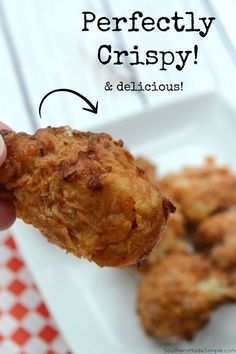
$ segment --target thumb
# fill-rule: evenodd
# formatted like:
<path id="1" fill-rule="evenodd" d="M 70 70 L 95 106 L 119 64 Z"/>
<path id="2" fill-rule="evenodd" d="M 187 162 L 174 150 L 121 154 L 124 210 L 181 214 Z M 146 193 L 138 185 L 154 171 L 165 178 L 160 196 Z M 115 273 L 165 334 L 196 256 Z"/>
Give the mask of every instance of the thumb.
<path id="1" fill-rule="evenodd" d="M 4 141 L 1 135 L 0 136 L 0 168 L 1 166 L 4 162 L 6 158 L 7 152 L 6 146 Z"/>

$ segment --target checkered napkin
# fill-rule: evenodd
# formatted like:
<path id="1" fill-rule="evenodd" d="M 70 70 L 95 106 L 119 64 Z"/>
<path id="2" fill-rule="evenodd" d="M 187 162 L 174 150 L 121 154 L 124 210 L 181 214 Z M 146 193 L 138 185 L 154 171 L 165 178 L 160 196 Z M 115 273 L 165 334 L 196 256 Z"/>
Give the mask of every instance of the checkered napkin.
<path id="1" fill-rule="evenodd" d="M 67 345 L 58 330 L 53 320 L 48 311 L 27 267 L 18 250 L 12 236 L 4 233 L 0 233 L 0 354 L 62 354 L 69 353 Z"/>

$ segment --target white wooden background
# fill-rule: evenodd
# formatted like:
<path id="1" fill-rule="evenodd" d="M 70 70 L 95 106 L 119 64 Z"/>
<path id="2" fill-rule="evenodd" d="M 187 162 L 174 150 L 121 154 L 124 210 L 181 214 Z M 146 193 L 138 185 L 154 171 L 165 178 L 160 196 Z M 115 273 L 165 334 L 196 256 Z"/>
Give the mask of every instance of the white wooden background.
<path id="1" fill-rule="evenodd" d="M 234 95 L 236 82 L 235 27 L 234 15 L 236 8 L 235 0 L 182 0 L 178 2 L 174 0 L 86 0 L 0 0 L 0 119 L 17 130 L 32 132 L 40 126 L 69 124 L 78 129 L 89 129 L 95 124 L 104 124 L 106 121 L 119 118 L 154 105 L 159 105 L 184 95 L 190 95 L 208 90 L 221 90 L 234 105 Z M 194 10 L 198 16 L 217 16 L 217 24 L 212 27 L 208 36 L 204 39 L 190 34 L 173 34 L 166 36 L 141 32 L 128 35 L 122 32 L 81 32 L 82 22 L 81 11 L 94 11 L 97 16 L 128 15 L 138 9 L 143 11 L 146 16 L 151 15 L 173 14 L 175 10 L 184 11 Z M 97 61 L 96 54 L 98 46 L 104 43 L 111 43 L 115 48 L 131 49 L 135 43 L 144 49 L 173 49 L 192 48 L 194 43 L 199 44 L 199 64 L 180 72 L 173 70 L 164 73 L 156 70 L 155 65 L 146 67 L 104 66 Z M 125 81 L 162 82 L 184 81 L 184 93 L 153 93 L 105 92 L 103 88 L 107 81 L 116 82 L 121 80 Z M 82 110 L 83 102 L 67 94 L 59 94 L 51 97 L 44 105 L 42 121 L 38 116 L 38 105 L 44 94 L 54 88 L 67 87 L 77 90 L 86 95 L 93 102 L 99 101 L 99 114 L 95 116 Z"/>

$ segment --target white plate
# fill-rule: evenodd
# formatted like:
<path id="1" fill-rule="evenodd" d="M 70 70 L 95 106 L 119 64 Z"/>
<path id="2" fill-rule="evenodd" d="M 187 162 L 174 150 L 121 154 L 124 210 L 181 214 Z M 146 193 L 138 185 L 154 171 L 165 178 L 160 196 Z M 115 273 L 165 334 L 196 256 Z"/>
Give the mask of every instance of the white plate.
<path id="1" fill-rule="evenodd" d="M 18 243 L 49 306 L 73 353 L 84 354 L 153 354 L 164 352 L 165 348 L 145 335 L 140 326 L 135 307 L 137 280 L 129 271 L 106 268 L 102 269 L 86 261 L 77 259 L 54 246 L 47 243 L 37 230 L 18 221 L 14 228 Z M 236 146 L 235 138 L 236 134 L 236 115 L 226 103 L 216 95 L 212 94 L 191 99 L 163 107 L 104 126 L 102 130 L 111 133 L 114 137 L 124 139 L 135 154 L 141 154 L 149 157 L 158 164 L 161 173 L 179 168 L 185 164 L 195 165 L 200 163 L 204 155 L 213 153 L 218 156 L 220 161 L 228 163 L 235 168 L 236 164 L 235 156 Z M 192 343 L 183 342 L 173 347 L 177 348 L 233 348 L 236 344 L 235 330 L 236 326 L 236 308 L 233 304 L 221 308 L 215 313 L 209 325 L 198 334 Z"/>

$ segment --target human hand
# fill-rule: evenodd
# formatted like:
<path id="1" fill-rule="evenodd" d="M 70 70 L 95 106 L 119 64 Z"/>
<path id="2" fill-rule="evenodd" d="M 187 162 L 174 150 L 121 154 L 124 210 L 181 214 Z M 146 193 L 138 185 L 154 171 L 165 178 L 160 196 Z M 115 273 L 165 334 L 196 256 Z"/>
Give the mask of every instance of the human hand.
<path id="1" fill-rule="evenodd" d="M 0 231 L 2 231 L 10 227 L 14 222 L 16 218 L 16 213 L 15 208 L 12 202 L 4 198 L 0 198 Z M 3 139 L 1 135 L 0 136 L 0 174 L 1 172 L 1 167 L 5 160 L 7 155 L 7 150 Z M 11 129 L 8 127 L 4 124 L 0 122 L 0 130 L 3 129 Z"/>

